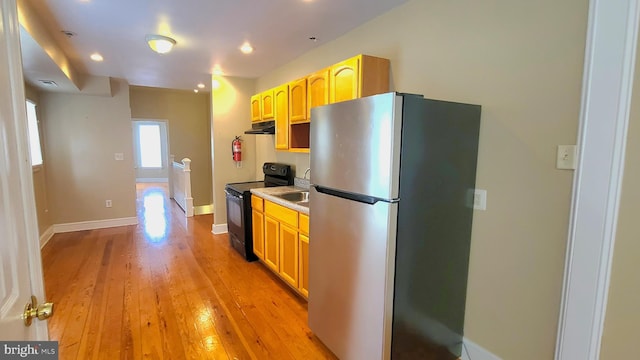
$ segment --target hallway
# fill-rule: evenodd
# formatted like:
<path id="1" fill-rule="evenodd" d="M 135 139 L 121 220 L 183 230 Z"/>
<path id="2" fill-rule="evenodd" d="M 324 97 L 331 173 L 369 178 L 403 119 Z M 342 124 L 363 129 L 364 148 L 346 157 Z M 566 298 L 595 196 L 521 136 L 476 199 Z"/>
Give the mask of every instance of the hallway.
<path id="1" fill-rule="evenodd" d="M 60 359 L 329 359 L 335 358 L 307 328 L 307 303 L 295 294 L 258 262 L 248 263 L 230 248 L 227 235 L 211 235 L 212 215 L 203 215 L 186 219 L 183 212 L 167 195 L 166 184 L 137 184 L 139 225 L 122 227 L 56 234 L 43 249 L 42 256 L 48 300 L 55 303 L 55 314 L 49 321 L 50 339 L 59 341 Z"/>

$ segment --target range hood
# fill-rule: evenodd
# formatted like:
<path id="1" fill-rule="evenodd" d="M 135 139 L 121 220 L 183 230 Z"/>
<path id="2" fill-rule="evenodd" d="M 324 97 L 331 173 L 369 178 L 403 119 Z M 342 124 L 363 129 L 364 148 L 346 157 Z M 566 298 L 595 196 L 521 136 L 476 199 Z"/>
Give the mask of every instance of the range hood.
<path id="1" fill-rule="evenodd" d="M 265 122 L 253 123 L 251 129 L 244 132 L 246 134 L 275 134 L 275 121 L 267 121 Z"/>

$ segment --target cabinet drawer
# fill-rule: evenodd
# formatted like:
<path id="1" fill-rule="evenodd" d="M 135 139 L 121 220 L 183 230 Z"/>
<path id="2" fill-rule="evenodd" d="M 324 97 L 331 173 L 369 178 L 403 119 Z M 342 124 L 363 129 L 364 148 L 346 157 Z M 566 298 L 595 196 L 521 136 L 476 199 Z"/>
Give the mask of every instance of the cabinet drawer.
<path id="1" fill-rule="evenodd" d="M 296 211 L 274 203 L 269 201 L 265 201 L 265 213 L 269 216 L 296 228 L 298 227 L 298 212 Z"/>
<path id="2" fill-rule="evenodd" d="M 309 219 L 308 215 L 300 213 L 299 216 L 299 228 L 301 232 L 308 235 L 309 233 Z"/>
<path id="3" fill-rule="evenodd" d="M 251 205 L 252 209 L 262 212 L 264 211 L 263 203 L 263 199 L 254 195 L 252 195 L 251 198 Z"/>

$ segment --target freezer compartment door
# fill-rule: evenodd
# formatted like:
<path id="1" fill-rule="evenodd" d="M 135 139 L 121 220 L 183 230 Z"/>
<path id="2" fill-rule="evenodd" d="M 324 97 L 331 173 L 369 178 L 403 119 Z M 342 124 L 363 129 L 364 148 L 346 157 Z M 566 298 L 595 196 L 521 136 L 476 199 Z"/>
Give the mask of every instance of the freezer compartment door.
<path id="1" fill-rule="evenodd" d="M 403 97 L 392 92 L 339 103 L 313 108 L 310 135 L 311 183 L 358 194 L 363 194 L 385 199 L 394 199 L 398 197 L 398 188 L 401 128 L 402 124 L 401 118 Z"/>
<path id="2" fill-rule="evenodd" d="M 312 187 L 310 192 L 309 295 L 309 327 L 342 360 L 378 359 L 389 359 L 391 334 L 396 225 L 398 204 L 379 201 L 373 204 L 345 199 L 337 196 L 320 193 Z"/>

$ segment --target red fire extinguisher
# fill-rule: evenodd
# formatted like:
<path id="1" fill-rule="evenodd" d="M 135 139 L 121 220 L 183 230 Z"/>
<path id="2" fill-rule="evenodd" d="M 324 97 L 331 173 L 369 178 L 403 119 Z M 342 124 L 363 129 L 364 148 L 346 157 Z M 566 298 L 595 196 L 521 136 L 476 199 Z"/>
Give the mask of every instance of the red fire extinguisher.
<path id="1" fill-rule="evenodd" d="M 232 142 L 232 156 L 234 161 L 237 162 L 241 162 L 242 160 L 241 140 L 239 136 L 236 136 L 234 140 Z"/>

